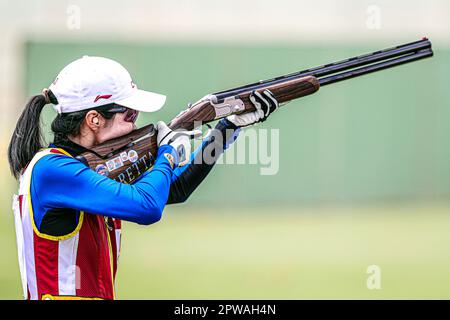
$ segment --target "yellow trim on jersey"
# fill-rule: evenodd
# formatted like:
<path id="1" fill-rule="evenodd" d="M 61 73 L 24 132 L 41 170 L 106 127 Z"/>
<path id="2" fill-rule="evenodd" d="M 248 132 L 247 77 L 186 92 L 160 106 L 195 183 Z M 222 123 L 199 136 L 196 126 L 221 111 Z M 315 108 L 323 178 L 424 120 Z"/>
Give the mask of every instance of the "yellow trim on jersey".
<path id="1" fill-rule="evenodd" d="M 31 170 L 30 175 L 28 191 L 28 204 L 30 212 L 32 227 L 37 236 L 48 240 L 57 241 L 65 240 L 70 238 L 76 235 L 79 231 L 81 229 L 84 218 L 84 211 L 80 211 L 79 219 L 78 223 L 76 227 L 73 231 L 68 234 L 60 236 L 54 236 L 42 233 L 38 229 L 35 223 L 34 217 L 34 213 L 32 205 L 31 196 L 31 184 L 32 172 Z M 59 151 L 65 155 L 72 157 L 71 155 L 64 150 L 59 148 L 50 148 L 46 149 L 40 150 L 43 151 L 50 149 L 54 149 Z M 33 167 L 28 169 L 33 170 L 34 168 L 34 164 Z"/>
<path id="2" fill-rule="evenodd" d="M 113 297 L 114 301 L 116 299 L 115 286 L 114 275 L 113 270 L 114 272 L 113 265 L 113 258 L 114 260 L 113 253 L 111 239 L 110 235 L 110 231 L 108 229 L 106 230 L 108 241 L 109 250 L 110 262 L 110 267 L 112 286 L 113 293 Z"/>
<path id="3" fill-rule="evenodd" d="M 96 297 L 89 297 L 71 296 L 60 296 L 56 295 L 44 294 L 41 299 L 42 300 L 104 300 L 104 299 Z"/>

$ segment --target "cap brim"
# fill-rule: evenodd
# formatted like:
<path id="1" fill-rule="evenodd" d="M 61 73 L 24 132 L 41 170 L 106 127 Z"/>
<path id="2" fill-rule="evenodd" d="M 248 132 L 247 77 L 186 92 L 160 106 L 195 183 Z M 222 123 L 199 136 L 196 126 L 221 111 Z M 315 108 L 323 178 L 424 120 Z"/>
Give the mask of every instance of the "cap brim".
<path id="1" fill-rule="evenodd" d="M 115 101 L 116 104 L 124 106 L 128 108 L 136 110 L 142 112 L 153 112 L 157 111 L 162 108 L 166 100 L 166 96 L 161 94 L 151 92 L 137 89 L 130 97 L 121 100 Z"/>

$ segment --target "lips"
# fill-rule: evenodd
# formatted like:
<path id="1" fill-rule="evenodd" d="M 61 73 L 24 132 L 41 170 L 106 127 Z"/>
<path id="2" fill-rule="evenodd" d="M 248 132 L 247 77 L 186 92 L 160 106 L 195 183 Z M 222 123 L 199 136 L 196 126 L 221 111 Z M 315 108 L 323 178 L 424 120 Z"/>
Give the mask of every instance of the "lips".
<path id="1" fill-rule="evenodd" d="M 132 109 L 128 109 L 125 116 L 124 121 L 134 123 L 137 119 L 139 112 L 135 110 Z"/>

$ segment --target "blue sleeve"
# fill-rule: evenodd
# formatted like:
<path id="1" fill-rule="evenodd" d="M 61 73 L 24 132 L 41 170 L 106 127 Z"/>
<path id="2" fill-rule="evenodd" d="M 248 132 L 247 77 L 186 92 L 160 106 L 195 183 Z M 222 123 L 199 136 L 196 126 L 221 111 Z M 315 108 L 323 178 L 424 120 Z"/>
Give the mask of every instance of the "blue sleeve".
<path id="1" fill-rule="evenodd" d="M 58 208 L 69 208 L 112 217 L 141 224 L 149 224 L 159 221 L 168 198 L 173 171 L 170 163 L 163 154 L 170 153 L 177 159 L 177 155 L 173 147 L 167 145 L 159 148 L 157 157 L 152 170 L 145 173 L 139 181 L 132 185 L 123 184 L 98 174 L 77 160 L 68 156 L 53 154 L 44 157 L 36 163 L 32 173 L 31 194 L 34 208 L 39 207 L 43 213 L 39 216 L 35 214 L 35 221 L 38 227 L 46 211 Z"/>

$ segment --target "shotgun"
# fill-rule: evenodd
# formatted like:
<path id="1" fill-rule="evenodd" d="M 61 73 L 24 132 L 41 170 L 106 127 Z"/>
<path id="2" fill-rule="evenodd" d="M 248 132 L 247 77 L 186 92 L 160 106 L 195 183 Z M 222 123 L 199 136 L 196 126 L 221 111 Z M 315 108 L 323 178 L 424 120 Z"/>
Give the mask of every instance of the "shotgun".
<path id="1" fill-rule="evenodd" d="M 298 98 L 315 93 L 321 87 L 338 82 L 433 56 L 432 45 L 426 37 L 422 40 L 354 57 L 340 61 L 262 81 L 207 95 L 181 112 L 169 123 L 169 127 L 174 130 L 179 129 L 191 130 L 205 124 L 231 115 L 254 111 L 254 107 L 248 98 L 253 91 L 270 90 L 281 105 Z M 156 134 L 154 126 L 150 124 L 134 131 L 127 135 L 107 141 L 99 145 L 77 157 L 78 159 L 97 172 L 123 183 L 131 183 L 152 166 L 157 153 Z"/>

